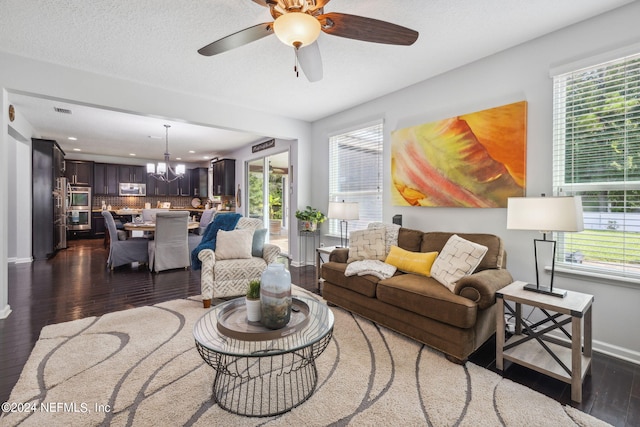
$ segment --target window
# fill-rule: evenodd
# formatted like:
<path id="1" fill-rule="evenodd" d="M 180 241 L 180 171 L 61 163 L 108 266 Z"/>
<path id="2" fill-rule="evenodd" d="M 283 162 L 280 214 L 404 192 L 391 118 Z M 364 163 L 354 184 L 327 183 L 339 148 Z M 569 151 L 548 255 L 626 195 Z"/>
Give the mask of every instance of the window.
<path id="1" fill-rule="evenodd" d="M 369 222 L 382 221 L 382 168 L 383 146 L 383 124 L 381 120 L 357 129 L 331 136 L 329 140 L 329 193 L 329 201 L 359 202 L 359 220 L 348 221 L 349 232 L 366 228 Z M 340 220 L 329 219 L 329 234 L 340 236 Z"/>
<path id="2" fill-rule="evenodd" d="M 582 271 L 636 279 L 640 279 L 640 53 L 572 72 L 554 76 L 553 153 L 554 193 L 558 195 L 581 195 L 583 200 L 584 221 L 585 231 L 578 233 L 562 233 L 558 234 L 558 260 L 560 266 Z"/>

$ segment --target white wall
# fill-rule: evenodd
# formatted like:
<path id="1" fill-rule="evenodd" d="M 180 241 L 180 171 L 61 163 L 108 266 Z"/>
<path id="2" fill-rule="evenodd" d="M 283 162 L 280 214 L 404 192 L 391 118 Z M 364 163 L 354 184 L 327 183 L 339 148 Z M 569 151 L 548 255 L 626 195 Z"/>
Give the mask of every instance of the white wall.
<path id="1" fill-rule="evenodd" d="M 385 119 L 384 220 L 390 222 L 393 215 L 402 214 L 404 227 L 428 230 L 493 233 L 503 237 L 508 253 L 508 268 L 516 279 L 528 281 L 535 280 L 532 241 L 538 234 L 506 230 L 506 209 L 425 208 L 392 206 L 390 194 L 390 134 L 393 130 L 524 100 L 528 101 L 527 174 L 527 195 L 551 194 L 552 185 L 552 81 L 549 75 L 549 68 L 635 43 L 640 39 L 640 27 L 636 24 L 640 13 L 639 2 L 492 56 L 317 122 L 312 125 L 312 147 L 314 186 L 311 203 L 316 206 L 328 206 L 328 134 L 382 115 Z M 636 309 L 640 296 L 640 284 L 636 283 L 629 287 L 616 283 L 600 281 L 588 282 L 574 278 L 556 277 L 557 287 L 589 293 L 595 295 L 594 314 L 594 348 L 640 363 L 640 334 L 629 333 L 640 321 L 640 311 Z"/>

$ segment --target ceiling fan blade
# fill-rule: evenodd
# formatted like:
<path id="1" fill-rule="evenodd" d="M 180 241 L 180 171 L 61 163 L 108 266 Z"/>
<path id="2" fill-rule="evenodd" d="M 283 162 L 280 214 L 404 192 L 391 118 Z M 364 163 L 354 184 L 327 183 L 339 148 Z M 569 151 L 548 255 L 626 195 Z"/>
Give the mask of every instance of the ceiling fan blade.
<path id="1" fill-rule="evenodd" d="M 321 80 L 323 77 L 323 67 L 318 42 L 316 42 L 296 50 L 296 54 L 299 64 L 303 71 L 309 82 L 315 82 Z"/>
<path id="2" fill-rule="evenodd" d="M 198 50 L 198 53 L 205 56 L 212 56 L 244 45 L 260 39 L 274 33 L 272 23 L 263 23 L 245 29 L 218 40 Z"/>
<path id="3" fill-rule="evenodd" d="M 268 7 L 267 0 L 252 0 L 256 3 L 262 6 L 267 7 Z"/>
<path id="4" fill-rule="evenodd" d="M 371 42 L 398 45 L 411 45 L 417 40 L 419 33 L 411 29 L 387 22 L 361 16 L 338 13 L 329 13 L 318 16 L 323 32 L 331 35 Z"/>

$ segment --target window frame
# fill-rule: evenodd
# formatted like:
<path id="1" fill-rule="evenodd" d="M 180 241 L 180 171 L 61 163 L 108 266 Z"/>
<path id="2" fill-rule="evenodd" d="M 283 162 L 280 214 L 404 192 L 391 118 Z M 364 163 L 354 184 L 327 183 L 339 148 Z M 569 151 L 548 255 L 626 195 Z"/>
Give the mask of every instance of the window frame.
<path id="1" fill-rule="evenodd" d="M 633 154 L 630 148 L 636 148 L 640 141 L 628 131 L 639 125 L 635 116 L 631 116 L 631 122 L 627 121 L 629 106 L 628 101 L 639 99 L 640 90 L 628 91 L 628 87 L 640 86 L 640 75 L 638 71 L 640 59 L 640 47 L 633 54 L 627 53 L 617 58 L 611 58 L 586 67 L 584 63 L 572 70 L 566 67 L 552 76 L 553 80 L 553 114 L 552 118 L 553 134 L 553 194 L 561 196 L 572 195 L 583 195 L 585 231 L 597 232 L 602 230 L 602 220 L 593 223 L 592 217 L 616 214 L 622 218 L 623 227 L 629 227 L 608 239 L 621 241 L 620 255 L 610 261 L 594 259 L 584 264 L 575 260 L 575 249 L 600 242 L 596 236 L 580 236 L 573 233 L 554 233 L 554 237 L 558 242 L 558 250 L 556 254 L 556 271 L 582 275 L 600 280 L 605 279 L 638 284 L 640 277 L 640 266 L 633 262 L 631 246 L 640 238 L 640 232 L 633 231 L 634 225 L 640 223 L 640 218 L 633 217 L 632 192 L 640 191 L 640 181 L 635 177 L 629 177 L 624 166 Z M 602 144 L 616 138 L 610 136 L 623 135 L 623 179 L 612 173 L 601 181 L 581 180 L 580 174 L 572 171 L 586 172 L 580 169 L 580 161 L 588 157 L 577 153 L 568 160 L 567 151 L 590 136 L 589 131 L 578 128 L 568 128 L 571 116 L 576 121 L 585 117 L 581 109 L 590 110 L 588 105 L 596 94 L 605 95 L 618 94 L 617 87 L 612 85 L 610 91 L 600 92 L 597 86 L 590 82 L 586 86 L 588 93 L 572 98 L 568 92 L 573 81 L 577 82 L 574 87 L 584 90 L 585 86 L 580 87 L 578 83 L 587 81 L 588 74 L 597 75 L 602 79 L 612 77 L 607 72 L 615 67 L 621 67 L 615 70 L 616 76 L 624 79 L 624 106 L 622 115 L 616 109 L 614 115 L 606 118 L 606 122 L 598 122 L 599 125 L 610 124 L 624 117 L 623 131 L 618 134 L 612 131 L 602 132 L 601 138 L 592 140 L 593 146 L 588 146 L 588 156 L 597 156 Z M 590 202 L 584 195 L 589 193 L 592 201 L 599 197 L 612 197 L 608 192 L 623 192 L 622 206 L 609 205 L 609 211 L 602 211 L 602 204 Z M 581 101 L 573 105 L 574 111 L 568 111 L 567 103 Z M 567 170 L 572 161 L 577 167 L 573 170 Z M 606 105 L 606 101 L 596 102 L 598 106 Z M 623 211 L 615 212 L 612 207 Z M 568 134 L 574 139 L 568 141 Z"/>

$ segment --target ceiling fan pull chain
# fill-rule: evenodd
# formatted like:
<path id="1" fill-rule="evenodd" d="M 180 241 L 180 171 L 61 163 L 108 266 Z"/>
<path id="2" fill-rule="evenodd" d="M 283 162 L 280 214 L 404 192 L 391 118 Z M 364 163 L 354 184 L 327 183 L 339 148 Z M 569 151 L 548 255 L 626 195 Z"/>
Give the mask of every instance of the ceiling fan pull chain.
<path id="1" fill-rule="evenodd" d="M 296 78 L 299 78 L 298 62 L 297 51 L 295 50 L 298 50 L 294 48 L 294 71 L 296 75 Z"/>

